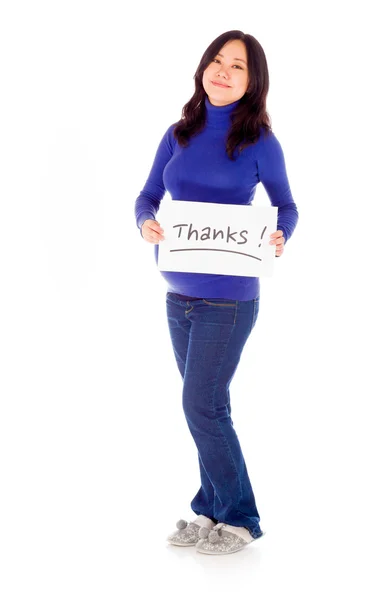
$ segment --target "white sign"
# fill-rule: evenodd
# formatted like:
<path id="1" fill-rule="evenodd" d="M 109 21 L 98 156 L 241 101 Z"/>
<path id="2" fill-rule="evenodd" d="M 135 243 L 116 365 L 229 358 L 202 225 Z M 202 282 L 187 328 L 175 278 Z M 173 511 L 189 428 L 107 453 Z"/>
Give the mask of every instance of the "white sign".
<path id="1" fill-rule="evenodd" d="M 276 245 L 270 245 L 270 235 L 277 230 L 277 207 L 257 207 L 240 205 L 172 200 L 167 198 L 161 202 L 157 218 L 164 232 L 164 240 L 159 242 L 158 257 L 158 268 L 162 271 L 170 271 L 204 273 L 243 276 L 272 276 Z"/>

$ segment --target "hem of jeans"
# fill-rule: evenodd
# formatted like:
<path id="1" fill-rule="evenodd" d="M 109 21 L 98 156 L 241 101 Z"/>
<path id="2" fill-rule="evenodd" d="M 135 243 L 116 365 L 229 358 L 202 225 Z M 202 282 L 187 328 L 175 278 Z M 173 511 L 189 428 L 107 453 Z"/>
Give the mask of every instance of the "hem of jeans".
<path id="1" fill-rule="evenodd" d="M 250 532 L 250 533 L 254 539 L 256 539 L 262 537 L 264 533 L 262 530 L 260 530 L 257 532 L 253 531 L 248 527 L 245 528 Z"/>

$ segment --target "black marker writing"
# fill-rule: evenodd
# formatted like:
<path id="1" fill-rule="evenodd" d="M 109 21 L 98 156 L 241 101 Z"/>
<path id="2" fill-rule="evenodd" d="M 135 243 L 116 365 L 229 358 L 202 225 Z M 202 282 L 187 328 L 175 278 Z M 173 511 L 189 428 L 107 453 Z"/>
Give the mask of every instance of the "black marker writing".
<path id="1" fill-rule="evenodd" d="M 213 230 L 209 227 L 205 227 L 200 231 L 192 228 L 192 223 L 183 223 L 172 226 L 174 228 L 179 228 L 178 238 L 180 238 L 184 227 L 189 227 L 188 232 L 185 229 L 185 233 L 187 233 L 187 240 L 189 241 L 192 236 L 196 235 L 196 241 L 200 240 L 204 241 L 213 239 L 214 241 L 219 235 L 224 240 L 226 235 L 226 243 L 232 241 L 239 245 L 244 244 L 248 242 L 248 238 L 244 236 L 249 232 L 246 230 L 242 230 L 239 235 L 244 241 L 237 241 L 235 236 L 239 233 L 236 231 L 231 231 L 230 225 L 227 228 L 227 233 L 225 234 L 223 230 L 219 230 L 213 229 Z"/>
<path id="2" fill-rule="evenodd" d="M 262 239 L 264 234 L 267 228 L 266 226 L 265 226 L 262 232 L 261 237 L 261 241 Z M 260 243 L 258 247 L 262 246 L 261 245 L 261 243 Z"/>

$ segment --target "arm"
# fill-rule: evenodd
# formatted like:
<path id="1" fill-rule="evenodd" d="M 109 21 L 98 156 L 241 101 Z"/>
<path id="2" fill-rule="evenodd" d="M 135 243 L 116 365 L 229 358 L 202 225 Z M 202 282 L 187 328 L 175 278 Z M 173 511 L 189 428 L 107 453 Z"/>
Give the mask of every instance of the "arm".
<path id="1" fill-rule="evenodd" d="M 173 153 L 176 141 L 173 135 L 173 124 L 167 130 L 159 144 L 153 163 L 151 170 L 144 186 L 136 200 L 134 209 L 137 226 L 139 227 L 141 235 L 141 227 L 145 220 L 150 219 L 154 220 L 159 208 L 160 202 L 166 192 L 163 181 L 163 172 L 166 165 Z"/>
<path id="2" fill-rule="evenodd" d="M 282 230 L 286 242 L 291 236 L 296 226 L 299 216 L 297 208 L 292 196 L 286 170 L 284 155 L 280 144 L 273 132 L 267 136 L 261 135 L 257 160 L 259 179 L 262 183 L 266 191 L 273 206 L 278 206 L 277 230 Z"/>

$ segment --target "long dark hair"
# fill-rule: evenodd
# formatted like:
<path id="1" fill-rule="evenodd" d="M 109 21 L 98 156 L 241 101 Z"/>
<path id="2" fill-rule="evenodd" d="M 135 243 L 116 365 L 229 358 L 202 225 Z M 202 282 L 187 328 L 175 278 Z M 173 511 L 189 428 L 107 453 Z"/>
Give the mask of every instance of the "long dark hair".
<path id="1" fill-rule="evenodd" d="M 202 84 L 203 72 L 228 41 L 237 39 L 243 41 L 246 47 L 248 67 L 249 85 L 245 93 L 231 115 L 232 126 L 229 131 L 226 146 L 226 152 L 231 160 L 235 160 L 234 155 L 236 149 L 240 152 L 246 147 L 256 142 L 261 134 L 260 127 L 264 127 L 267 135 L 271 128 L 271 119 L 266 110 L 266 99 L 269 89 L 269 75 L 266 57 L 263 48 L 254 37 L 239 30 L 231 30 L 220 35 L 208 46 L 203 55 L 194 76 L 195 86 L 195 91 L 192 97 L 183 107 L 181 120 L 176 123 L 174 130 L 174 135 L 180 145 L 184 147 L 188 145 L 190 138 L 200 132 L 204 128 L 206 120 L 206 110 L 205 103 L 206 93 Z"/>

